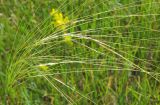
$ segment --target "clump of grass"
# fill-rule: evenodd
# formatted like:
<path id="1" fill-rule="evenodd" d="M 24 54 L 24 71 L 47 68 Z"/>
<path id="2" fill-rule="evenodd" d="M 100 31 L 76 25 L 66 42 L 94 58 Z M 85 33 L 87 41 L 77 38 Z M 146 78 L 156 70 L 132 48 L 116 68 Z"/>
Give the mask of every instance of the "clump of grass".
<path id="1" fill-rule="evenodd" d="M 5 75 L 0 77 L 1 81 L 1 85 L 4 89 L 0 93 L 2 97 L 3 103 L 10 104 L 12 103 L 17 104 L 91 104 L 143 104 L 141 105 L 155 103 L 158 105 L 159 101 L 159 71 L 160 67 L 159 62 L 160 45 L 159 28 L 159 9 L 160 2 L 149 0 L 136 2 L 132 0 L 120 2 L 116 1 L 100 0 L 96 1 L 88 0 L 81 1 L 77 0 L 67 0 L 63 1 L 56 1 L 53 3 L 45 2 L 38 3 L 38 1 L 32 2 L 20 2 L 24 5 L 20 5 L 15 2 L 11 5 L 18 8 L 10 12 L 16 14 L 11 17 L 8 12 L 8 7 L 5 3 L 10 3 L 6 0 L 3 6 L 4 16 L 12 18 L 9 20 L 5 20 L 2 23 L 10 21 L 4 26 L 7 31 L 1 33 L 7 35 L 10 40 L 6 42 L 11 43 L 9 53 L 5 55 L 6 50 L 2 51 L 4 55 L 9 57 L 0 57 L 4 62 L 0 66 L 2 69 L 0 75 Z M 44 4 L 46 9 L 34 8 L 43 6 Z M 13 23 L 13 19 L 18 26 L 8 24 Z M 43 21 L 37 25 L 36 21 Z M 13 30 L 11 34 L 7 29 Z M 32 7 L 32 11 L 28 10 L 28 8 Z M 19 30 L 15 36 L 15 30 Z M 20 17 L 25 14 L 28 14 L 22 18 Z M 48 12 L 52 9 L 51 15 Z M 35 27 L 33 30 L 32 28 L 35 23 Z M 7 44 L 0 48 L 3 49 Z M 8 38 L 4 38 L 4 42 Z M 52 7 L 49 9 L 48 5 Z"/>

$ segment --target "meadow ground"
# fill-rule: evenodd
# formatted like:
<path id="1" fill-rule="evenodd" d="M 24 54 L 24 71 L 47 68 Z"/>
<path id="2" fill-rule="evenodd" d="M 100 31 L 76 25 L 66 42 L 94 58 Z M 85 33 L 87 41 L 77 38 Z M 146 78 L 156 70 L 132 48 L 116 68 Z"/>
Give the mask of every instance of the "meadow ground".
<path id="1" fill-rule="evenodd" d="M 160 0 L 1 0 L 0 3 L 0 104 L 5 105 L 86 105 L 160 105 Z"/>

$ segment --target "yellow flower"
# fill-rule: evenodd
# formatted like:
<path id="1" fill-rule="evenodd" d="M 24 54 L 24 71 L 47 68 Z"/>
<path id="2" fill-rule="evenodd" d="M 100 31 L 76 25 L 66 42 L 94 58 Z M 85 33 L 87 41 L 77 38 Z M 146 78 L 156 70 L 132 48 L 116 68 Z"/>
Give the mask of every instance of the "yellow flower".
<path id="1" fill-rule="evenodd" d="M 52 24 L 54 24 L 55 27 L 64 31 L 65 34 L 65 30 L 67 26 L 67 25 L 69 22 L 69 21 L 68 17 L 63 16 L 63 14 L 62 13 L 57 11 L 58 10 L 52 9 L 51 13 L 50 11 L 50 15 L 51 15 L 53 19 Z M 74 43 L 71 41 L 72 37 L 70 36 L 64 36 L 64 41 L 70 45 L 71 45 Z"/>
<path id="2" fill-rule="evenodd" d="M 68 44 L 72 46 L 73 45 L 72 38 L 71 36 L 64 36 L 64 41 Z"/>
<path id="3" fill-rule="evenodd" d="M 45 71 L 48 70 L 49 67 L 46 65 L 41 64 L 41 65 L 38 66 L 40 69 Z"/>
<path id="4" fill-rule="evenodd" d="M 54 9 L 53 8 L 51 12 L 50 13 L 50 14 L 53 18 L 53 22 L 52 22 L 54 25 L 56 27 L 63 30 L 66 28 L 66 24 L 70 22 L 69 21 L 68 17 L 64 17 L 62 13 L 57 11 Z"/>
<path id="5" fill-rule="evenodd" d="M 54 10 L 53 8 L 52 11 L 50 13 L 51 17 L 52 15 L 53 17 L 56 12 L 55 8 Z"/>

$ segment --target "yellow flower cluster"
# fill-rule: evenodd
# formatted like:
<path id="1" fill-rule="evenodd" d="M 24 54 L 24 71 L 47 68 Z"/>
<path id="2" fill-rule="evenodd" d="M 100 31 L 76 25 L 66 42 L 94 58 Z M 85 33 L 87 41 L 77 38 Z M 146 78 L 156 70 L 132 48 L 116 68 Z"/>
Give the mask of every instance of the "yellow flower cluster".
<path id="1" fill-rule="evenodd" d="M 66 24 L 70 22 L 69 21 L 68 17 L 64 17 L 62 13 L 57 11 L 54 9 L 53 8 L 50 14 L 53 18 L 55 20 L 52 22 L 54 25 L 54 26 L 64 30 L 66 28 Z"/>
<path id="2" fill-rule="evenodd" d="M 42 64 L 38 66 L 39 68 L 40 69 L 44 71 L 48 70 L 50 68 L 46 65 L 42 65 Z"/>
<path id="3" fill-rule="evenodd" d="M 60 29 L 64 31 L 65 34 L 65 31 L 66 27 L 69 22 L 69 21 L 68 17 L 62 16 L 64 15 L 60 12 L 54 9 L 52 9 L 52 12 L 51 10 L 50 14 L 53 18 L 53 20 L 52 25 L 53 23 L 55 27 Z M 73 42 L 70 40 L 72 40 L 71 36 L 67 36 L 69 35 L 65 36 L 64 35 L 64 40 L 67 44 L 72 45 L 73 45 Z"/>

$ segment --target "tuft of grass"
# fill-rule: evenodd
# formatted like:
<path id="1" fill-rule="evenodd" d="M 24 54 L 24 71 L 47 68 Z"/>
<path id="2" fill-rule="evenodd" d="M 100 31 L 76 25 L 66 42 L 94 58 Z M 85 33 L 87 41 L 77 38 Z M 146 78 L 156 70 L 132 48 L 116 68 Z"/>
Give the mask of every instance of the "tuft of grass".
<path id="1" fill-rule="evenodd" d="M 116 105 L 116 104 L 123 105 L 148 105 L 152 104 L 159 105 L 160 103 L 159 91 L 160 85 L 160 77 L 159 73 L 160 67 L 160 38 L 159 34 L 160 8 L 160 2 L 156 0 L 142 0 L 138 1 L 132 0 L 125 0 L 121 1 L 115 0 L 59 0 L 51 1 L 47 0 L 43 1 L 36 0 L 30 1 L 19 1 L 2 0 L 0 9 L 2 10 L 0 22 L 0 83 L 0 102 L 7 105 L 14 104 L 19 105 L 23 104 L 30 105 L 37 105 L 41 104 L 52 105 L 70 104 L 87 105 L 97 104 Z M 53 7 L 56 9 L 53 14 L 59 14 L 62 21 L 59 23 L 58 18 L 49 14 Z M 69 46 L 66 42 L 73 43 Z"/>

